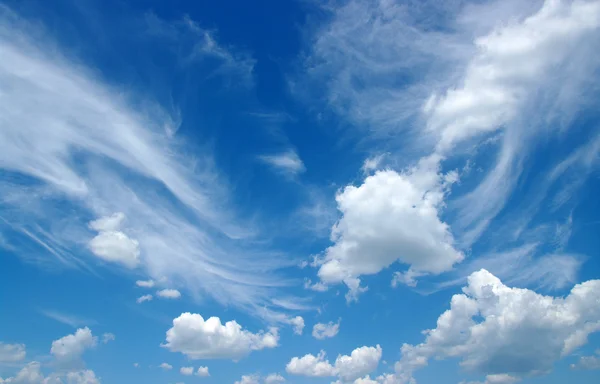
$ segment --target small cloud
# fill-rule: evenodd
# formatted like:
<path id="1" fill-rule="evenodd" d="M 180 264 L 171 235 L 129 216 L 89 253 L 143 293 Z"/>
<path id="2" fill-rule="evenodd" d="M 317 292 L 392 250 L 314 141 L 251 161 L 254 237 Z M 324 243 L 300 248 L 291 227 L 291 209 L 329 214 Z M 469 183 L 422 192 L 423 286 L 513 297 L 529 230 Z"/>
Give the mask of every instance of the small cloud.
<path id="1" fill-rule="evenodd" d="M 103 344 L 107 344 L 108 342 L 116 340 L 115 339 L 115 335 L 111 333 L 104 333 L 102 337 L 102 340 Z"/>
<path id="2" fill-rule="evenodd" d="M 171 365 L 167 363 L 161 363 L 159 366 L 159 368 L 161 368 L 166 371 L 169 370 L 171 370 L 173 368 L 172 365 Z"/>
<path id="3" fill-rule="evenodd" d="M 194 371 L 194 367 L 181 367 L 180 369 L 180 373 L 183 375 L 190 376 L 192 375 Z"/>
<path id="4" fill-rule="evenodd" d="M 139 264 L 139 245 L 138 241 L 129 237 L 123 232 L 119 230 L 125 218 L 124 214 L 119 212 L 109 216 L 103 217 L 89 223 L 89 228 L 98 231 L 97 235 L 91 239 L 88 245 L 92 253 L 96 256 L 108 262 L 112 262 L 121 264 L 128 268 L 133 269 Z"/>
<path id="5" fill-rule="evenodd" d="M 135 362 L 137 363 L 133 363 L 133 365 L 135 368 L 139 368 L 139 363 Z"/>
<path id="6" fill-rule="evenodd" d="M 383 160 L 386 155 L 385 154 L 381 154 L 376 156 L 365 159 L 365 160 L 361 168 L 362 172 L 366 175 L 371 174 L 371 173 L 379 168 Z"/>
<path id="7" fill-rule="evenodd" d="M 26 349 L 24 344 L 6 344 L 0 341 L 0 363 L 9 363 L 21 361 L 25 359 L 26 355 Z"/>
<path id="8" fill-rule="evenodd" d="M 289 151 L 278 154 L 272 155 L 265 155 L 259 156 L 259 159 L 272 167 L 279 172 L 287 176 L 295 176 L 300 173 L 304 172 L 306 170 L 304 164 L 298 155 L 294 150 L 287 150 Z"/>
<path id="9" fill-rule="evenodd" d="M 330 322 L 326 324 L 320 323 L 315 324 L 313 328 L 312 335 L 315 339 L 322 340 L 328 338 L 332 338 L 338 334 L 341 321 L 341 319 L 338 319 L 337 323 Z"/>
<path id="10" fill-rule="evenodd" d="M 144 295 L 138 298 L 136 301 L 138 304 L 141 303 L 146 302 L 144 301 L 149 301 L 153 300 L 153 296 L 150 294 L 146 294 L 148 295 Z"/>
<path id="11" fill-rule="evenodd" d="M 210 376 L 208 367 L 202 366 L 198 368 L 195 375 L 201 377 L 206 377 Z"/>
<path id="12" fill-rule="evenodd" d="M 155 284 L 154 280 L 149 280 L 143 281 L 144 280 L 139 280 L 135 282 L 138 287 L 147 288 L 152 288 L 156 285 Z"/>
<path id="13" fill-rule="evenodd" d="M 304 283 L 304 287 L 305 289 L 319 292 L 324 292 L 328 290 L 329 288 L 327 285 L 321 282 L 317 282 L 313 284 L 311 280 L 310 279 L 306 279 Z"/>
<path id="14" fill-rule="evenodd" d="M 178 299 L 181 297 L 181 293 L 178 290 L 174 289 L 165 289 L 161 290 L 156 292 L 156 293 L 158 297 L 169 299 Z"/>

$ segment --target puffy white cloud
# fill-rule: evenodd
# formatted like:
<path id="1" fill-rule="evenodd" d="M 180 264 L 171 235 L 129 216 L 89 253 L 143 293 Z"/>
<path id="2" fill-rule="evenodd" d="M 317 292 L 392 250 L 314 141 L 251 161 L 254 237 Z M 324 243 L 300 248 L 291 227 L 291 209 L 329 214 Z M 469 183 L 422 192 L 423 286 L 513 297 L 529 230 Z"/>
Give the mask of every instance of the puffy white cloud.
<path id="1" fill-rule="evenodd" d="M 180 368 L 180 372 L 182 375 L 186 375 L 189 376 L 193 375 L 194 371 L 194 367 L 182 367 Z"/>
<path id="2" fill-rule="evenodd" d="M 551 370 L 554 363 L 586 343 L 589 334 L 600 331 L 600 280 L 592 280 L 574 286 L 566 297 L 544 296 L 528 289 L 512 288 L 505 285 L 496 277 L 484 269 L 471 274 L 462 294 L 453 295 L 449 309 L 439 317 L 436 328 L 425 331 L 425 341 L 417 345 L 403 345 L 401 358 L 395 367 L 398 377 L 408 382 L 414 371 L 425 366 L 430 358 L 460 358 L 462 367 L 470 371 L 488 375 L 486 383 L 504 382 Z"/>
<path id="3" fill-rule="evenodd" d="M 165 362 L 162 363 L 158 366 L 164 370 L 171 370 L 173 368 L 172 365 L 169 364 Z"/>
<path id="4" fill-rule="evenodd" d="M 202 377 L 206 377 L 210 376 L 208 367 L 204 366 L 202 366 L 198 368 L 195 374 L 197 376 Z"/>
<path id="5" fill-rule="evenodd" d="M 284 174 L 289 176 L 293 176 L 305 171 L 305 167 L 302 161 L 294 149 L 289 151 L 282 153 L 274 155 L 265 155 L 258 157 L 263 161 L 273 167 L 278 171 Z"/>
<path id="6" fill-rule="evenodd" d="M 282 383 L 286 381 L 284 377 L 279 374 L 274 373 L 267 375 L 264 379 L 264 384 L 277 384 Z"/>
<path id="7" fill-rule="evenodd" d="M 260 377 L 257 375 L 243 375 L 240 380 L 235 382 L 235 384 L 260 384 Z"/>
<path id="8" fill-rule="evenodd" d="M 30 362 L 18 372 L 16 376 L 5 379 L 0 378 L 0 383 L 5 384 L 40 384 L 44 381 L 44 377 L 40 370 L 41 366 L 40 362 Z"/>
<path id="9" fill-rule="evenodd" d="M 298 335 L 301 335 L 305 326 L 304 320 L 301 316 L 297 316 L 295 317 L 290 319 L 289 321 L 293 328 L 294 333 Z"/>
<path id="10" fill-rule="evenodd" d="M 111 341 L 114 341 L 116 338 L 114 334 L 110 333 L 104 333 L 102 336 L 102 341 L 105 345 L 106 344 Z"/>
<path id="11" fill-rule="evenodd" d="M 85 328 L 77 329 L 75 333 L 63 337 L 57 340 L 53 341 L 50 352 L 59 362 L 72 362 L 78 360 L 84 352 L 87 349 L 95 347 L 97 343 L 97 337 L 93 336 L 91 330 L 86 327 Z"/>
<path id="12" fill-rule="evenodd" d="M 278 346 L 279 335 L 276 328 L 272 328 L 267 332 L 252 333 L 244 329 L 234 320 L 221 324 L 221 320 L 217 317 L 211 317 L 206 320 L 199 314 L 183 313 L 173 320 L 173 327 L 166 332 L 166 343 L 161 345 L 171 351 L 183 353 L 190 359 L 211 359 L 220 358 L 237 360 L 246 356 L 251 352 Z"/>
<path id="13" fill-rule="evenodd" d="M 29 363 L 18 372 L 16 376 L 5 379 L 0 378 L 0 384 L 99 384 L 100 380 L 96 376 L 94 372 L 90 370 L 72 371 L 53 373 L 46 377 L 45 377 L 41 371 L 41 363 L 33 361 Z"/>
<path id="14" fill-rule="evenodd" d="M 26 348 L 24 344 L 9 344 L 0 342 L 0 363 L 13 362 L 17 362 L 25 359 L 26 355 Z"/>
<path id="15" fill-rule="evenodd" d="M 117 213 L 110 216 L 100 218 L 94 221 L 90 222 L 89 227 L 94 230 L 98 231 L 98 235 L 91 239 L 89 243 L 90 250 L 97 256 L 106 261 L 119 263 L 129 268 L 135 268 L 139 263 L 139 257 L 140 253 L 138 241 L 130 238 L 123 232 L 119 230 L 125 217 L 124 213 Z"/>
<path id="16" fill-rule="evenodd" d="M 137 304 L 153 300 L 153 296 L 150 294 L 145 294 L 147 295 L 143 295 L 136 299 Z"/>
<path id="17" fill-rule="evenodd" d="M 376 369 L 381 358 L 382 352 L 382 348 L 378 345 L 375 347 L 369 347 L 365 346 L 354 349 L 350 355 L 339 355 L 333 365 L 326 360 L 325 353 L 323 350 L 316 356 L 308 354 L 300 358 L 294 356 L 286 366 L 286 371 L 291 374 L 313 377 L 327 377 L 338 376 L 341 381 L 345 383 L 354 381 Z"/>
<path id="18" fill-rule="evenodd" d="M 147 288 L 152 288 L 156 285 L 155 284 L 154 280 L 139 280 L 135 282 L 138 287 Z"/>
<path id="19" fill-rule="evenodd" d="M 487 375 L 484 382 L 470 382 L 466 384 L 512 384 L 516 383 L 521 380 L 520 379 L 506 374 L 494 374 L 490 375 Z M 460 384 L 465 384 L 464 382 Z"/>
<path id="20" fill-rule="evenodd" d="M 164 290 L 157 291 L 156 294 L 159 297 L 169 299 L 178 299 L 181 297 L 181 293 L 178 290 L 174 289 L 162 289 Z"/>
<path id="21" fill-rule="evenodd" d="M 396 262 L 407 265 L 411 271 L 419 273 L 432 273 L 436 274 L 449 270 L 456 263 L 463 259 L 463 254 L 454 247 L 454 240 L 448 224 L 440 220 L 439 215 L 447 183 L 442 175 L 438 174 L 438 158 L 432 157 L 421 161 L 418 166 L 403 173 L 392 171 L 379 171 L 365 179 L 361 186 L 346 186 L 336 197 L 339 209 L 344 215 L 332 229 L 331 237 L 335 244 L 328 248 L 322 258 L 316 262 L 320 264 L 318 275 L 322 282 L 330 284 L 344 282 L 350 289 L 351 299 L 361 290 L 359 276 L 375 274 Z"/>
<path id="22" fill-rule="evenodd" d="M 302 357 L 293 357 L 286 366 L 286 371 L 291 374 L 296 375 L 300 375 L 312 377 L 327 377 L 334 376 L 336 372 L 335 368 L 326 359 L 325 351 L 320 351 L 320 353 L 316 356 L 309 354 Z"/>
<path id="23" fill-rule="evenodd" d="M 600 349 L 596 351 L 596 356 L 581 356 L 576 364 L 571 364 L 571 369 L 594 370 L 600 370 Z"/>
<path id="24" fill-rule="evenodd" d="M 336 323 L 330 322 L 326 324 L 324 323 L 318 323 L 313 326 L 312 336 L 320 340 L 327 338 L 332 338 L 338 334 L 341 320 L 340 318 Z"/>
<path id="25" fill-rule="evenodd" d="M 86 370 L 82 371 L 72 372 L 67 373 L 66 378 L 67 384 L 99 384 L 100 380 L 96 376 L 94 372 L 90 370 Z"/>

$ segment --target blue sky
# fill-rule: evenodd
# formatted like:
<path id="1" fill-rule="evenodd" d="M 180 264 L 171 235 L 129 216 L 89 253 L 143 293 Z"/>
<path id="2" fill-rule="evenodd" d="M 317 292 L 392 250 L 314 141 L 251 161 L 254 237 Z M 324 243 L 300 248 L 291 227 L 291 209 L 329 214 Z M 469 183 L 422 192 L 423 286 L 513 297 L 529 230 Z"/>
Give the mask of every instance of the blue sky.
<path id="1" fill-rule="evenodd" d="M 190 1 L 0 0 L 0 384 L 197 383 L 481 384 L 598 382 L 600 365 L 600 209 L 599 203 L 600 117 L 600 0 L 412 1 Z"/>

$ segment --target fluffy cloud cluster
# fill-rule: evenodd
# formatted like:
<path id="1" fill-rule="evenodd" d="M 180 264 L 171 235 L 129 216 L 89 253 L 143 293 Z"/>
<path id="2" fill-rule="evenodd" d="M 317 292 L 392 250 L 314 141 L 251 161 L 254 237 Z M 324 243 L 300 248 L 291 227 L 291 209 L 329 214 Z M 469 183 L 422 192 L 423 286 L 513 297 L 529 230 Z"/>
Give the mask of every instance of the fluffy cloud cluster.
<path id="1" fill-rule="evenodd" d="M 79 329 L 73 334 L 68 335 L 52 342 L 51 353 L 58 361 L 67 363 L 76 361 L 80 359 L 85 350 L 96 346 L 97 342 L 97 337 L 94 336 L 89 328 L 85 327 L 86 328 Z"/>
<path id="2" fill-rule="evenodd" d="M 341 383 L 348 383 L 358 379 L 368 374 L 376 369 L 382 356 L 382 348 L 378 345 L 375 347 L 369 347 L 365 346 L 354 349 L 350 355 L 339 355 L 332 365 L 326 358 L 324 350 L 316 356 L 309 354 L 302 357 L 293 357 L 287 365 L 286 370 L 289 374 L 313 377 L 329 377 L 338 376 Z"/>
<path id="3" fill-rule="evenodd" d="M 53 341 L 50 352 L 61 368 L 59 371 L 52 373 L 47 376 L 41 371 L 41 363 L 34 361 L 27 364 L 17 372 L 15 376 L 6 378 L 0 378 L 0 384 L 99 384 L 100 380 L 92 370 L 71 369 L 70 364 L 78 362 L 85 350 L 96 346 L 97 342 L 97 337 L 93 336 L 91 331 L 87 327 L 78 330 L 74 333 Z M 0 362 L 10 362 L 14 363 L 23 360 L 26 354 L 25 346 L 21 344 L 12 345 L 8 344 L 0 343 Z M 115 336 L 109 333 L 104 333 L 104 340 L 113 340 Z"/>
<path id="4" fill-rule="evenodd" d="M 484 269 L 471 274 L 462 293 L 452 297 L 449 309 L 438 318 L 436 328 L 425 331 L 426 337 L 423 343 L 416 345 L 403 344 L 401 360 L 395 365 L 397 382 L 410 382 L 414 371 L 428 365 L 428 359 L 461 358 L 461 366 L 470 371 L 487 375 L 486 383 L 509 383 L 521 378 L 551 370 L 554 363 L 587 343 L 588 334 L 600 331 L 600 280 L 592 280 L 574 286 L 567 297 L 544 296 L 528 289 L 512 288 L 505 285 L 496 277 Z"/>
<path id="5" fill-rule="evenodd" d="M 26 349 L 24 344 L 7 344 L 0 341 L 0 363 L 6 363 L 22 361 L 26 356 Z"/>
<path id="6" fill-rule="evenodd" d="M 338 334 L 341 320 L 340 318 L 337 323 L 330 322 L 326 324 L 324 323 L 318 323 L 313 326 L 312 335 L 315 339 L 321 340 L 327 338 L 332 338 Z"/>
<path id="7" fill-rule="evenodd" d="M 278 384 L 282 383 L 286 381 L 284 377 L 275 373 L 273 373 L 263 378 L 256 374 L 252 375 L 243 375 L 240 380 L 235 382 L 235 384 Z"/>
<path id="8" fill-rule="evenodd" d="M 54 373 L 46 377 L 41 371 L 41 364 L 38 362 L 31 362 L 21 369 L 15 376 L 4 379 L 0 378 L 0 384 L 100 384 L 100 380 L 96 376 L 94 372 L 90 370 L 73 371 L 65 373 Z"/>
<path id="9" fill-rule="evenodd" d="M 178 290 L 174 289 L 165 289 L 161 290 L 156 292 L 156 293 L 158 297 L 169 299 L 178 299 L 181 297 L 181 293 Z"/>
<path id="10" fill-rule="evenodd" d="M 103 217 L 89 223 L 89 228 L 98 231 L 98 235 L 89 241 L 89 249 L 97 256 L 106 261 L 119 263 L 129 268 L 135 268 L 139 263 L 139 242 L 129 237 L 119 229 L 125 219 L 125 215 L 119 212 L 109 216 Z"/>
<path id="11" fill-rule="evenodd" d="M 350 289 L 350 294 L 347 298 L 353 299 L 360 290 L 358 276 L 375 274 L 396 262 L 407 265 L 415 273 L 440 273 L 448 270 L 456 263 L 463 259 L 463 254 L 454 248 L 454 241 L 449 226 L 439 218 L 446 186 L 453 181 L 452 177 L 444 177 L 438 174 L 438 159 L 434 157 L 422 160 L 418 166 L 403 173 L 399 173 L 390 170 L 380 171 L 366 178 L 361 186 L 348 186 L 336 197 L 338 208 L 343 215 L 333 228 L 331 238 L 336 243 L 327 249 L 322 259 L 316 261 L 319 266 L 318 275 L 322 282 L 329 284 L 344 282 Z"/>
<path id="12" fill-rule="evenodd" d="M 600 370 L 600 349 L 596 351 L 596 356 L 581 356 L 576 364 L 571 364 L 571 369 L 594 370 Z"/>
<path id="13" fill-rule="evenodd" d="M 252 333 L 244 329 L 234 320 L 222 324 L 218 317 L 212 317 L 206 320 L 199 314 L 184 313 L 173 320 L 173 327 L 166 332 L 166 342 L 162 346 L 174 352 L 181 352 L 191 359 L 214 359 L 219 358 L 236 360 L 244 357 L 253 351 L 277 347 L 279 336 L 276 328 L 272 328 L 267 332 Z"/>

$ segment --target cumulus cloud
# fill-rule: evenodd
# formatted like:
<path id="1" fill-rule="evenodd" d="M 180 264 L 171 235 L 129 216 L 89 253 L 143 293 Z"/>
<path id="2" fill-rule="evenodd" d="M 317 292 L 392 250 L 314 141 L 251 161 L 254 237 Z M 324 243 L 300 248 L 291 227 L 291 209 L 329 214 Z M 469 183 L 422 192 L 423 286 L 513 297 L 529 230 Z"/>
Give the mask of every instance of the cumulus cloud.
<path id="1" fill-rule="evenodd" d="M 298 155 L 295 150 L 291 150 L 279 154 L 271 155 L 263 155 L 258 158 L 272 167 L 276 170 L 288 176 L 294 176 L 305 171 L 305 167 L 304 164 Z"/>
<path id="2" fill-rule="evenodd" d="M 332 338 L 338 334 L 341 320 L 340 318 L 336 323 L 332 322 L 326 323 L 318 323 L 313 326 L 312 336 L 317 339 L 322 340 L 326 338 Z"/>
<path id="3" fill-rule="evenodd" d="M 243 375 L 240 380 L 235 382 L 235 384 L 260 384 L 260 380 L 259 382 L 260 377 L 257 375 Z"/>
<path id="4" fill-rule="evenodd" d="M 208 367 L 204 366 L 202 366 L 198 368 L 195 374 L 197 376 L 202 377 L 206 377 L 210 376 Z"/>
<path id="5" fill-rule="evenodd" d="M 114 334 L 110 333 L 104 333 L 102 336 L 102 341 L 105 345 L 106 344 L 111 341 L 114 341 L 116 338 Z"/>
<path id="6" fill-rule="evenodd" d="M 135 282 L 138 287 L 148 288 L 152 288 L 156 285 L 155 284 L 154 280 L 139 280 Z"/>
<path id="7" fill-rule="evenodd" d="M 137 240 L 129 238 L 125 233 L 119 230 L 121 224 L 125 217 L 123 213 L 116 213 L 116 214 L 93 221 L 89 224 L 90 228 L 98 231 L 98 235 L 91 239 L 89 243 L 90 250 L 97 256 L 106 261 L 119 263 L 129 268 L 135 268 L 139 263 L 139 244 Z"/>
<path id="8" fill-rule="evenodd" d="M 556 361 L 571 354 L 586 343 L 589 334 L 600 331 L 600 307 L 597 302 L 600 295 L 600 280 L 592 280 L 574 286 L 566 297 L 544 296 L 528 289 L 512 288 L 505 285 L 496 277 L 484 269 L 471 274 L 462 294 L 452 296 L 449 310 L 445 311 L 438 319 L 436 328 L 424 331 L 426 341 L 417 345 L 404 344 L 401 350 L 402 356 L 395 366 L 397 379 L 402 383 L 410 381 L 413 372 L 427 365 L 429 359 L 459 358 L 461 366 L 470 371 L 487 375 L 486 383 L 507 383 L 532 375 L 550 371 Z"/>
<path id="9" fill-rule="evenodd" d="M 137 304 L 142 303 L 146 301 L 150 301 L 153 300 L 153 296 L 151 294 L 147 294 L 147 295 L 140 296 L 140 297 L 136 299 Z"/>
<path id="10" fill-rule="evenodd" d="M 0 383 L 3 384 L 100 384 L 100 380 L 92 370 L 86 370 L 72 371 L 52 373 L 46 377 L 41 371 L 41 363 L 33 361 L 29 363 L 24 367 L 13 377 L 5 378 L 7 379 L 0 378 Z"/>
<path id="11" fill-rule="evenodd" d="M 63 337 L 52 342 L 50 353 L 55 357 L 58 362 L 65 363 L 70 363 L 78 361 L 86 350 L 95 347 L 97 344 L 97 337 L 93 336 L 92 331 L 86 327 L 85 328 L 77 329 L 75 333 Z"/>
<path id="12" fill-rule="evenodd" d="M 159 297 L 169 299 L 178 299 L 181 297 L 181 293 L 178 290 L 174 289 L 162 289 L 164 290 L 157 291 L 156 294 Z"/>
<path id="13" fill-rule="evenodd" d="M 194 367 L 181 367 L 180 369 L 180 373 L 183 375 L 189 376 L 193 375 L 194 371 Z"/>
<path id="14" fill-rule="evenodd" d="M 600 370 L 600 350 L 597 350 L 595 356 L 581 356 L 577 362 L 570 365 L 571 369 L 592 370 Z"/>
<path id="15" fill-rule="evenodd" d="M 343 215 L 333 228 L 331 237 L 335 244 L 328 248 L 323 256 L 318 262 L 319 266 L 318 275 L 322 282 L 330 284 L 345 282 L 351 293 L 360 291 L 358 276 L 375 274 L 397 262 L 407 265 L 412 272 L 437 274 L 451 269 L 454 264 L 461 261 L 464 255 L 454 247 L 454 240 L 448 224 L 440 220 L 438 211 L 442 208 L 445 189 L 447 184 L 442 176 L 437 173 L 437 158 L 424 159 L 418 166 L 402 174 L 391 170 L 376 172 L 373 176 L 368 176 L 360 186 L 347 186 L 336 197 L 338 208 Z"/>
<path id="16" fill-rule="evenodd" d="M 312 377 L 329 377 L 338 376 L 342 383 L 346 383 L 351 382 L 360 378 L 375 370 L 379 363 L 382 353 L 382 348 L 378 345 L 374 347 L 363 346 L 352 351 L 351 355 L 338 355 L 333 366 L 326 358 L 324 350 L 316 356 L 308 354 L 300 358 L 294 356 L 286 366 L 286 371 L 291 374 Z"/>
<path id="17" fill-rule="evenodd" d="M 252 352 L 268 348 L 274 348 L 278 346 L 279 336 L 276 328 L 272 328 L 267 332 L 261 331 L 256 334 L 244 329 L 234 320 L 221 324 L 221 320 L 217 317 L 211 317 L 206 320 L 199 314 L 183 313 L 173 320 L 173 327 L 168 330 L 166 336 L 166 343 L 161 345 L 173 352 L 179 352 L 191 359 L 226 359 L 239 360 Z"/>
<path id="18" fill-rule="evenodd" d="M 279 374 L 273 373 L 268 375 L 267 375 L 264 380 L 264 383 L 267 384 L 277 384 L 282 383 L 286 381 L 284 377 Z"/>
<path id="19" fill-rule="evenodd" d="M 396 275 L 395 282 L 416 285 L 416 276 L 447 271 L 463 258 L 461 250 L 469 248 L 501 212 L 527 166 L 524 161 L 537 139 L 549 132 L 557 133 L 586 101 L 586 96 L 598 85 L 589 83 L 600 63 L 599 55 L 590 55 L 600 21 L 600 3 L 593 1 L 556 1 L 539 3 L 493 2 L 472 6 L 456 3 L 446 6 L 434 1 L 408 5 L 386 1 L 350 1 L 326 8 L 330 22 L 317 30 L 306 62 L 309 76 L 326 97 L 326 103 L 355 125 L 384 139 L 396 152 L 390 154 L 390 159 L 397 157 L 402 145 L 412 145 L 411 151 L 401 151 L 403 171 L 386 170 L 371 174 L 377 163 L 374 159 L 365 162 L 365 179 L 361 186 L 348 186 L 338 194 L 337 201 L 342 217 L 331 232 L 333 245 L 325 250 L 318 276 L 329 285 L 343 281 L 357 289 L 346 298 L 355 299 L 360 289 L 359 275 L 377 273 L 398 260 L 410 269 Z M 486 166 L 481 177 L 447 202 L 449 186 L 459 178 L 457 173 L 442 174 L 441 169 L 472 146 L 476 150 L 494 135 L 493 154 L 486 153 Z M 379 216 L 381 206 L 392 213 L 394 225 L 386 222 L 387 215 Z M 453 215 L 444 221 L 442 209 L 447 205 Z M 421 15 L 426 13 L 445 15 L 433 21 Z M 414 223 L 419 232 L 413 237 L 408 227 Z M 374 206 L 374 213 L 360 210 Z M 410 255 L 397 255 L 405 248 Z M 418 209 L 401 209 L 405 204 Z M 400 83 L 382 79 L 403 79 Z M 404 240 L 418 240 L 417 246 Z M 513 220 L 503 223 L 510 228 Z"/>
<path id="20" fill-rule="evenodd" d="M 164 362 L 162 363 L 158 366 L 164 370 L 171 370 L 173 368 L 172 365 L 171 365 L 167 363 Z"/>
<path id="21" fill-rule="evenodd" d="M 305 324 L 304 320 L 301 316 L 297 316 L 295 317 L 290 319 L 288 323 L 292 324 L 294 333 L 298 335 L 302 335 Z"/>
<path id="22" fill-rule="evenodd" d="M 26 356 L 26 348 L 24 344 L 8 344 L 0 341 L 0 363 L 5 363 L 16 362 L 24 360 Z"/>

